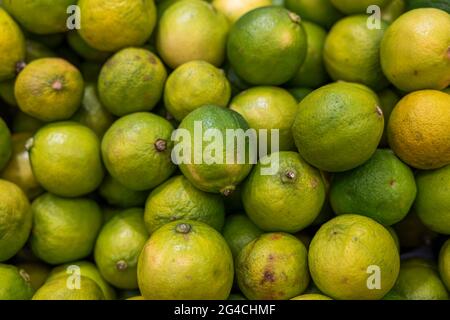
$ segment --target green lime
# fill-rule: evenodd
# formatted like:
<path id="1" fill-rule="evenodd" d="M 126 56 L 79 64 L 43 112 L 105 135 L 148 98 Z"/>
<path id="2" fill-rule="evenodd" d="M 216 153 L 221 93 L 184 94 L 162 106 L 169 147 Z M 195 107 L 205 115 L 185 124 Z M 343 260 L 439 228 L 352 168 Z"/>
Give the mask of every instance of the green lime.
<path id="1" fill-rule="evenodd" d="M 143 45 L 148 39 L 152 33 L 156 24 L 156 7 L 153 0 L 79 0 L 78 4 L 80 12 L 80 21 L 81 27 L 78 31 L 86 43 L 97 50 L 115 52 L 123 48 Z"/>
<path id="2" fill-rule="evenodd" d="M 165 10 L 160 18 L 156 34 L 156 44 L 158 52 L 161 57 L 167 65 L 174 69 L 187 62 L 195 60 L 202 60 L 218 67 L 223 63 L 225 56 L 225 49 L 229 27 L 227 19 L 222 13 L 215 10 L 213 6 L 205 1 L 195 0 L 185 0 L 181 1 L 177 1 Z"/>
<path id="3" fill-rule="evenodd" d="M 204 105 L 213 104 L 222 107 L 227 107 L 231 94 L 231 86 L 225 75 L 224 71 L 215 67 L 215 66 L 204 61 L 191 61 L 180 66 L 170 75 L 165 86 L 164 93 L 164 104 L 168 111 L 176 120 L 180 121 L 194 110 Z"/>
<path id="4" fill-rule="evenodd" d="M 14 78 L 18 71 L 20 71 L 23 66 L 26 54 L 26 48 L 25 39 L 19 27 L 16 23 L 3 8 L 0 8 L 0 23 L 2 27 L 2 30 L 0 34 L 0 52 L 2 52 L 0 59 L 0 81 L 2 81 Z"/>
<path id="5" fill-rule="evenodd" d="M 217 300 L 224 300 L 229 296 L 233 281 L 233 258 L 226 242 L 216 230 L 201 222 L 188 220 L 182 220 L 169 223 L 158 229 L 150 238 L 145 245 L 138 262 L 138 281 L 140 290 L 144 298 L 154 300 L 181 300 L 185 299 L 196 300 L 208 299 Z"/>
<path id="6" fill-rule="evenodd" d="M 93 251 L 94 244 L 102 223 L 102 213 L 100 208 L 95 201 L 85 198 L 67 199 L 47 193 L 34 200 L 32 204 L 33 226 L 30 238 L 31 247 L 35 255 L 42 260 L 50 264 L 58 264 L 65 263 L 86 257 Z"/>
<path id="7" fill-rule="evenodd" d="M 108 282 L 121 289 L 134 289 L 138 288 L 137 277 L 137 267 L 139 255 L 144 245 L 148 239 L 148 234 L 145 228 L 143 216 L 144 214 L 143 209 L 137 208 L 128 209 L 116 214 L 104 225 L 98 237 L 95 247 L 94 255 L 96 263 L 102 275 Z"/>
<path id="8" fill-rule="evenodd" d="M 328 75 L 323 62 L 323 53 L 325 44 L 325 40 L 327 36 L 325 29 L 313 23 L 306 21 L 302 22 L 306 35 L 308 44 L 306 57 L 304 62 L 296 74 L 288 83 L 289 86 L 298 87 L 318 88 L 326 83 L 328 79 Z"/>
<path id="9" fill-rule="evenodd" d="M 27 146 L 30 156 L 33 172 L 38 182 L 48 191 L 60 196 L 69 197 L 75 197 L 87 194 L 95 190 L 100 184 L 103 178 L 104 172 L 101 159 L 99 139 L 93 131 L 86 127 L 75 122 L 56 122 L 42 127 L 35 135 L 33 139 L 28 141 Z"/>
<path id="10" fill-rule="evenodd" d="M 33 199 L 43 191 L 43 190 L 37 181 L 32 170 L 28 152 L 25 147 L 27 142 L 33 135 L 25 132 L 12 135 L 13 153 L 7 165 L 0 174 L 1 178 L 14 183 L 23 190 L 29 199 Z"/>
<path id="11" fill-rule="evenodd" d="M 417 196 L 414 205 L 414 210 L 422 222 L 431 230 L 440 233 L 450 235 L 450 164 L 440 169 L 429 171 L 421 171 L 416 175 L 417 191 Z"/>
<path id="12" fill-rule="evenodd" d="M 272 6 L 255 9 L 246 14 L 234 24 L 230 31 L 227 47 L 228 59 L 236 73 L 246 81 L 254 85 L 279 85 L 285 83 L 296 74 L 305 59 L 307 51 L 307 42 L 306 35 L 299 16 L 281 7 Z"/>
<path id="13" fill-rule="evenodd" d="M 75 274 L 70 277 L 72 278 L 59 277 L 47 282 L 38 290 L 37 290 L 32 299 L 35 300 L 105 300 L 105 297 L 99 285 L 93 280 L 87 277 Z"/>
<path id="14" fill-rule="evenodd" d="M 279 132 L 278 150 L 282 151 L 286 151 L 294 149 L 294 143 L 291 130 L 298 108 L 297 100 L 287 91 L 281 88 L 275 87 L 254 87 L 245 91 L 234 97 L 230 105 L 231 109 L 241 114 L 251 128 L 256 129 L 259 134 L 261 129 L 267 130 L 267 150 L 274 150 L 269 148 L 277 142 L 271 140 L 272 131 L 275 129 Z"/>
<path id="15" fill-rule="evenodd" d="M 0 179 L 0 257 L 0 261 L 6 261 L 12 257 L 25 245 L 30 233 L 32 221 L 32 215 L 29 202 L 23 191 L 16 185 L 8 181 Z"/>
<path id="16" fill-rule="evenodd" d="M 108 204 L 114 206 L 125 208 L 135 207 L 139 206 L 139 207 L 143 206 L 145 202 L 148 195 L 148 191 L 136 191 L 129 189 L 121 184 L 121 183 L 112 177 L 110 176 L 106 176 L 99 188 L 99 192 L 103 199 L 105 199 Z"/>
<path id="17" fill-rule="evenodd" d="M 110 53 L 105 51 L 101 51 L 91 47 L 80 35 L 78 31 L 73 30 L 67 33 L 67 41 L 70 46 L 76 53 L 82 57 L 87 60 L 92 61 L 104 62 L 110 55 Z"/>
<path id="18" fill-rule="evenodd" d="M 13 149 L 13 145 L 10 131 L 7 125 L 1 117 L 0 120 L 0 170 L 2 170 L 7 164 L 9 160 L 12 155 Z"/>
<path id="19" fill-rule="evenodd" d="M 443 245 L 440 251 L 439 260 L 439 268 L 440 276 L 443 282 L 446 286 L 448 291 L 449 289 L 450 291 L 450 240 L 449 238 Z"/>
<path id="20" fill-rule="evenodd" d="M 287 90 L 294 96 L 298 103 L 299 103 L 309 94 L 315 90 L 308 88 L 291 88 Z"/>
<path id="21" fill-rule="evenodd" d="M 223 236 L 227 242 L 230 249 L 235 260 L 239 254 L 244 247 L 249 243 L 260 236 L 264 232 L 256 226 L 246 215 L 242 214 L 232 214 L 227 216 L 225 220 L 225 224 L 222 231 Z"/>
<path id="22" fill-rule="evenodd" d="M 307 258 L 307 251 L 303 243 L 293 236 L 285 233 L 267 233 L 260 236 L 245 246 L 241 251 L 237 259 L 236 272 L 239 287 L 246 297 L 251 300 L 286 300 L 297 296 L 304 292 L 308 285 L 309 281 L 309 276 Z"/>
<path id="23" fill-rule="evenodd" d="M 404 13 L 406 9 L 406 0 L 393 0 L 382 9 L 381 14 L 381 18 L 385 21 L 391 24 L 394 21 Z M 410 0 L 407 2 L 411 2 Z M 447 0 L 442 0 L 445 1 Z"/>
<path id="24" fill-rule="evenodd" d="M 391 299 L 392 296 L 397 297 L 403 300 L 448 300 L 449 296 L 446 288 L 439 277 L 439 274 L 433 264 L 425 260 L 419 259 L 413 259 L 411 260 L 402 261 L 400 272 L 394 287 L 384 299 Z"/>
<path id="25" fill-rule="evenodd" d="M 402 220 L 408 214 L 416 196 L 416 186 L 414 176 L 412 170 L 398 158 L 395 155 L 391 150 L 385 149 L 379 149 L 374 154 L 366 163 L 352 170 L 334 175 L 331 186 L 330 195 L 330 201 L 334 211 L 337 214 L 343 214 L 350 213 L 363 215 L 369 217 L 386 226 L 394 224 Z"/>
<path id="26" fill-rule="evenodd" d="M 379 102 L 374 93 L 364 86 L 343 82 L 339 82 L 324 86 L 311 93 L 301 101 L 293 127 L 293 134 L 296 145 L 302 157 L 311 164 L 322 170 L 332 172 L 339 172 L 352 169 L 366 162 L 374 153 L 382 136 L 384 124 L 383 114 L 379 106 Z"/>
<path id="27" fill-rule="evenodd" d="M 121 118 L 112 125 L 105 134 L 101 146 L 104 163 L 110 174 L 123 185 L 131 190 L 140 191 L 147 190 L 155 187 L 163 182 L 172 174 L 175 169 L 175 165 L 171 162 L 171 153 L 173 144 L 171 138 L 173 127 L 168 121 L 161 117 L 151 113 L 147 113 L 141 112 L 128 115 Z"/>
<path id="28" fill-rule="evenodd" d="M 398 275 L 400 267 L 399 253 L 394 240 L 388 230 L 370 218 L 358 215 L 340 215 L 324 224 L 315 235 L 310 245 L 308 258 L 310 272 L 315 284 L 324 294 L 333 298 L 342 300 L 355 299 L 371 300 L 380 299 L 393 287 Z"/>
<path id="29" fill-rule="evenodd" d="M 80 106 L 83 94 L 84 82 L 81 74 L 78 69 L 68 62 L 60 58 L 44 58 L 33 61 L 29 64 L 20 73 L 15 83 L 15 96 L 20 109 L 24 112 L 42 121 L 49 121 L 64 120 L 70 118 Z"/>
<path id="30" fill-rule="evenodd" d="M 158 57 L 148 50 L 139 48 L 128 48 L 120 51 L 110 58 L 104 65 L 101 70 L 98 81 L 98 90 L 100 98 L 106 108 L 112 113 L 119 116 L 141 111 L 149 111 L 155 107 L 162 95 L 167 73 L 164 66 Z"/>
<path id="31" fill-rule="evenodd" d="M 0 283 L 2 284 L 0 287 L 0 300 L 29 300 L 32 298 L 34 291 L 30 283 L 29 275 L 27 274 L 25 270 L 16 267 L 12 265 L 0 264 Z"/>
<path id="32" fill-rule="evenodd" d="M 176 176 L 167 181 L 152 191 L 146 202 L 144 219 L 147 231 L 151 234 L 163 225 L 176 220 L 194 220 L 206 223 L 220 232 L 224 224 L 225 214 L 225 210 L 223 200 L 221 196 L 202 191 L 196 188 L 183 176 Z"/>
<path id="33" fill-rule="evenodd" d="M 237 133 L 240 129 L 245 132 L 248 128 L 248 124 L 240 114 L 229 109 L 211 105 L 207 105 L 197 109 L 184 118 L 174 136 L 175 143 L 174 152 L 174 157 L 181 171 L 194 186 L 206 192 L 221 193 L 226 196 L 231 194 L 239 183 L 246 177 L 252 168 L 252 164 L 247 161 L 247 155 L 249 151 L 249 139 L 245 139 L 242 144 L 241 153 L 239 153 L 239 145 L 235 138 L 231 141 L 226 141 L 227 132 Z M 201 132 L 205 133 L 213 131 L 220 136 L 205 144 L 205 137 Z"/>
<path id="34" fill-rule="evenodd" d="M 243 189 L 242 197 L 245 210 L 251 220 L 261 229 L 267 231 L 281 231 L 293 233 L 301 230 L 310 225 L 318 217 L 325 200 L 325 187 L 320 172 L 307 163 L 295 152 L 281 152 L 272 154 L 261 159 L 245 182 Z M 267 167 L 266 163 L 277 164 L 277 168 L 269 175 L 262 170 Z"/>
<path id="35" fill-rule="evenodd" d="M 329 29 L 334 23 L 342 17 L 342 13 L 339 12 L 330 2 L 330 0 L 285 0 L 285 7 L 289 10 L 294 12 L 299 15 L 304 19 L 320 25 L 325 28 Z"/>
<path id="36" fill-rule="evenodd" d="M 101 275 L 96 265 L 91 262 L 87 261 L 78 261 L 58 266 L 52 269 L 45 282 L 49 282 L 57 278 L 62 277 L 67 279 L 76 272 L 80 275 L 84 277 L 88 278 L 92 280 L 99 286 L 103 293 L 106 300 L 113 300 L 116 298 L 116 294 L 113 288 Z"/>

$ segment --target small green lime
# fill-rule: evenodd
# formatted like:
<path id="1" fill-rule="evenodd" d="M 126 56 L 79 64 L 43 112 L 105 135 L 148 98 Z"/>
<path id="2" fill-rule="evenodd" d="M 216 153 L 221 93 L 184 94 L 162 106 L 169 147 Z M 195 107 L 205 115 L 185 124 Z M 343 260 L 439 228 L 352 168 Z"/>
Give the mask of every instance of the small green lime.
<path id="1" fill-rule="evenodd" d="M 105 297 L 101 289 L 97 283 L 90 278 L 78 275 L 72 275 L 71 278 L 62 277 L 58 277 L 44 284 L 34 295 L 32 299 L 35 300 L 105 300 Z"/>
<path id="2" fill-rule="evenodd" d="M 225 220 L 225 224 L 222 231 L 223 236 L 227 242 L 233 255 L 234 259 L 236 259 L 242 249 L 249 243 L 261 235 L 264 232 L 256 226 L 246 215 L 242 214 L 232 214 L 227 216 Z"/>
<path id="3" fill-rule="evenodd" d="M 27 274 L 25 270 L 16 267 L 12 265 L 0 264 L 0 300 L 29 300 L 32 298 L 34 291 L 30 283 L 29 275 Z"/>

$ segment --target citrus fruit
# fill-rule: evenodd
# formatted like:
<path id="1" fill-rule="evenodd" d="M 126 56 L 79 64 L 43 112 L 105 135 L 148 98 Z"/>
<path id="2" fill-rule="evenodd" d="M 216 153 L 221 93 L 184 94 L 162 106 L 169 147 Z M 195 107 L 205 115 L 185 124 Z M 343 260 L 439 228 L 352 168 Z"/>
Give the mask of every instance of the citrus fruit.
<path id="1" fill-rule="evenodd" d="M 450 164 L 440 169 L 429 171 L 420 171 L 416 176 L 417 190 L 418 190 L 416 199 L 414 205 L 414 210 L 423 223 L 431 230 L 440 233 L 450 235 Z"/>
<path id="2" fill-rule="evenodd" d="M 230 31 L 227 47 L 228 60 L 236 73 L 246 81 L 254 85 L 279 85 L 285 83 L 294 76 L 306 58 L 307 46 L 306 35 L 299 16 L 283 8 L 272 6 L 256 9 L 246 14 L 233 25 Z"/>
<path id="3" fill-rule="evenodd" d="M 301 295 L 291 299 L 289 300 L 332 300 L 332 299 L 326 296 L 319 294 L 305 294 Z"/>
<path id="4" fill-rule="evenodd" d="M 382 71 L 380 61 L 379 52 L 380 44 L 388 24 L 382 21 L 379 29 L 369 29 L 367 26 L 367 15 L 355 15 L 339 20 L 332 28 L 327 36 L 324 47 L 324 62 L 330 76 L 335 80 L 340 80 L 361 83 L 370 87 L 376 90 L 382 89 L 389 84 Z"/>
<path id="5" fill-rule="evenodd" d="M 285 7 L 289 10 L 294 12 L 299 15 L 304 19 L 320 25 L 328 29 L 338 20 L 342 17 L 342 13 L 341 13 L 331 4 L 330 0 L 285 0 Z"/>
<path id="6" fill-rule="evenodd" d="M 61 0 L 57 1 L 47 0 L 19 1 L 11 0 L 3 0 L 3 7 L 28 31 L 38 34 L 49 34 L 63 32 L 67 31 L 67 21 L 68 17 L 67 10 L 69 6 L 76 5 L 77 1 L 75 0 Z"/>
<path id="7" fill-rule="evenodd" d="M 156 8 L 153 0 L 81 0 L 77 2 L 80 9 L 80 21 L 81 27 L 78 31 L 87 44 L 98 50 L 114 52 L 126 47 L 137 46 L 143 45 L 149 38 L 156 24 Z"/>
<path id="8" fill-rule="evenodd" d="M 157 56 L 145 49 L 137 48 L 128 48 L 120 51 L 108 60 L 102 68 L 98 81 L 98 90 L 100 98 L 106 108 L 112 113 L 119 116 L 141 111 L 149 111 L 153 109 L 162 96 L 163 89 L 167 74 L 164 66 Z"/>
<path id="9" fill-rule="evenodd" d="M 29 275 L 23 269 L 19 269 L 12 265 L 0 264 L 0 281 L 2 284 L 0 287 L 0 300 L 30 300 L 33 295 L 34 291 L 30 283 Z"/>
<path id="10" fill-rule="evenodd" d="M 389 144 L 393 150 L 404 162 L 413 167 L 420 169 L 434 169 L 442 167 L 450 163 L 450 132 L 448 128 L 450 124 L 450 95 L 436 90 L 421 90 L 409 94 L 402 99 L 396 106 L 391 114 L 388 125 L 388 136 Z"/>
<path id="11" fill-rule="evenodd" d="M 144 219 L 147 231 L 151 234 L 165 224 L 177 220 L 195 220 L 203 222 L 214 228 L 220 232 L 224 224 L 225 214 L 224 204 L 221 196 L 204 192 L 194 187 L 183 175 L 172 178 L 156 188 L 151 192 L 146 202 Z"/>
<path id="12" fill-rule="evenodd" d="M 141 112 L 128 115 L 121 118 L 112 125 L 105 134 L 101 146 L 104 163 L 110 174 L 123 185 L 131 190 L 140 191 L 150 189 L 155 187 L 167 179 L 175 169 L 175 166 L 171 160 L 172 141 L 170 139 L 173 129 L 172 125 L 165 119 L 154 114 Z"/>
<path id="13" fill-rule="evenodd" d="M 84 276 L 79 276 L 77 280 L 66 279 L 66 277 L 59 277 L 47 282 L 38 290 L 37 290 L 32 299 L 35 300 L 105 300 L 105 297 L 99 285 L 93 280 Z"/>
<path id="14" fill-rule="evenodd" d="M 288 83 L 289 86 L 298 87 L 318 88 L 319 87 L 327 82 L 328 76 L 323 61 L 323 54 L 327 32 L 321 27 L 313 23 L 304 20 L 302 24 L 303 25 L 307 39 L 307 52 L 306 57 L 302 65 L 296 74 Z"/>
<path id="15" fill-rule="evenodd" d="M 351 14 L 366 13 L 368 7 L 374 5 L 382 8 L 388 5 L 391 0 L 330 0 L 331 4 L 337 8 L 337 9 L 346 14 L 349 15 Z"/>
<path id="16" fill-rule="evenodd" d="M 35 255 L 42 260 L 50 264 L 56 264 L 65 263 L 86 257 L 92 252 L 95 240 L 102 224 L 102 214 L 100 209 L 96 202 L 87 198 L 67 199 L 47 193 L 34 200 L 32 204 L 33 226 L 30 238 L 31 247 Z"/>
<path id="17" fill-rule="evenodd" d="M 259 134 L 265 130 L 267 139 L 267 151 L 275 151 L 269 148 L 277 144 L 277 150 L 285 151 L 294 149 L 294 143 L 291 130 L 298 108 L 298 105 L 294 97 L 287 91 L 281 88 L 275 87 L 254 87 L 240 93 L 234 97 L 230 105 L 231 109 L 241 114 L 251 128 L 257 130 L 259 139 L 262 136 Z M 273 141 L 271 140 L 273 130 L 278 130 L 279 137 L 279 141 Z"/>
<path id="18" fill-rule="evenodd" d="M 252 167 L 247 158 L 249 151 L 249 140 L 241 141 L 241 148 L 235 138 L 226 139 L 226 131 L 231 129 L 234 134 L 248 129 L 248 124 L 240 114 L 232 110 L 212 105 L 207 105 L 195 110 L 183 119 L 174 137 L 175 142 L 174 157 L 183 175 L 196 187 L 204 191 L 229 195 L 234 191 L 236 187 L 248 174 Z M 214 139 L 210 138 L 210 143 L 204 143 L 208 136 L 203 134 L 209 131 L 220 135 Z"/>
<path id="19" fill-rule="evenodd" d="M 29 282 L 33 290 L 38 290 L 45 282 L 50 272 L 50 267 L 44 263 L 38 262 L 26 262 L 22 263 L 15 264 L 19 270 L 24 270 L 29 277 Z"/>
<path id="20" fill-rule="evenodd" d="M 350 83 L 340 82 L 324 86 L 312 92 L 301 101 L 293 127 L 293 134 L 296 145 L 302 157 L 312 165 L 324 171 L 335 172 L 350 170 L 362 164 L 370 158 L 375 151 L 381 138 L 384 124 L 383 115 L 375 95 L 367 88 Z"/>
<path id="21" fill-rule="evenodd" d="M 450 83 L 450 32 L 450 14 L 438 9 L 429 8 L 411 10 L 404 14 L 393 22 L 386 32 L 381 43 L 381 63 L 385 76 L 398 88 L 407 92 L 425 89 L 433 89 L 440 90 L 446 88 Z M 413 55 L 409 54 L 414 51 Z"/>
<path id="22" fill-rule="evenodd" d="M 302 101 L 307 95 L 314 91 L 313 89 L 307 88 L 290 88 L 288 91 L 295 97 L 298 103 Z"/>
<path id="23" fill-rule="evenodd" d="M 222 107 L 227 107 L 231 94 L 231 86 L 225 75 L 224 71 L 204 61 L 192 61 L 179 66 L 169 77 L 165 86 L 164 93 L 164 104 L 168 111 L 176 120 L 180 121 L 192 111 L 204 105 L 213 104 Z"/>
<path id="24" fill-rule="evenodd" d="M 380 146 L 387 147 L 388 145 L 387 129 L 391 113 L 394 108 L 401 98 L 394 90 L 388 88 L 379 92 L 378 93 L 380 104 L 380 108 L 382 109 L 384 117 L 384 129 L 382 137 L 380 142 Z"/>
<path id="25" fill-rule="evenodd" d="M 99 138 L 102 138 L 104 134 L 114 121 L 115 119 L 113 115 L 107 110 L 101 102 L 99 98 L 97 89 L 95 83 L 87 83 L 85 87 L 82 101 L 81 106 L 71 119 L 80 123 L 86 126 L 91 129 L 96 133 Z"/>
<path id="26" fill-rule="evenodd" d="M 202 60 L 217 66 L 221 65 L 225 57 L 225 49 L 229 27 L 226 17 L 222 13 L 215 10 L 212 5 L 206 2 L 198 0 L 185 0 L 176 2 L 165 10 L 159 21 L 156 36 L 156 42 L 157 50 L 164 62 L 173 69 L 187 62 L 195 60 Z"/>
<path id="27" fill-rule="evenodd" d="M 395 243 L 398 250 L 400 251 L 401 247 L 400 246 L 400 241 L 398 236 L 394 228 L 390 226 L 388 227 L 387 228 L 387 229 L 391 235 L 394 240 Z"/>
<path id="28" fill-rule="evenodd" d="M 0 118 L 0 170 L 2 170 L 7 164 L 13 152 L 13 145 L 10 131 L 7 125 L 3 120 L 4 119 Z"/>
<path id="29" fill-rule="evenodd" d="M 450 240 L 447 240 L 443 245 L 440 251 L 439 258 L 439 268 L 440 276 L 443 282 L 446 286 L 448 291 L 449 289 L 450 291 Z"/>
<path id="30" fill-rule="evenodd" d="M 120 182 L 110 176 L 106 176 L 99 188 L 99 192 L 103 199 L 110 205 L 125 208 L 143 206 L 148 195 L 148 192 L 144 191 L 136 191 L 129 189 L 121 184 Z"/>
<path id="31" fill-rule="evenodd" d="M 242 197 L 245 210 L 251 220 L 260 228 L 265 231 L 281 231 L 294 233 L 303 229 L 312 223 L 319 214 L 325 200 L 325 187 L 320 174 L 318 170 L 312 167 L 302 159 L 297 152 L 281 152 L 271 154 L 261 159 L 259 163 L 254 168 L 248 179 L 244 182 Z M 262 170 L 266 163 L 278 163 L 277 168 L 269 175 L 265 174 Z"/>
<path id="32" fill-rule="evenodd" d="M 391 150 L 385 149 L 379 149 L 374 154 L 366 163 L 352 170 L 334 175 L 331 186 L 330 195 L 330 201 L 334 211 L 337 214 L 343 214 L 350 213 L 363 215 L 369 217 L 386 226 L 394 224 L 402 220 L 408 213 L 414 201 L 417 191 L 414 176 L 412 170 L 399 159 L 394 154 Z"/>
<path id="33" fill-rule="evenodd" d="M 358 299 L 369 300 L 380 299 L 393 287 L 398 275 L 400 266 L 399 252 L 391 235 L 384 227 L 368 217 L 349 214 L 339 216 L 324 224 L 315 235 L 310 245 L 308 258 L 311 275 L 314 282 L 320 290 L 326 295 L 336 299 Z"/>
<path id="34" fill-rule="evenodd" d="M 105 279 L 116 287 L 123 289 L 134 289 L 138 288 L 137 277 L 137 266 L 139 255 L 144 245 L 148 239 L 148 234 L 145 228 L 143 216 L 143 209 L 137 208 L 133 208 L 122 211 L 113 216 L 103 227 L 96 242 L 94 254 L 95 260 L 100 272 Z"/>
<path id="35" fill-rule="evenodd" d="M 260 7 L 263 7 L 272 5 L 272 0 L 213 0 L 212 4 L 216 10 L 223 13 L 227 18 L 232 25 L 235 22 L 242 16 L 246 13 Z"/>
<path id="36" fill-rule="evenodd" d="M 309 281 L 309 276 L 307 262 L 307 251 L 304 245 L 296 238 L 290 234 L 282 233 L 267 233 L 260 236 L 245 246 L 241 251 L 237 259 L 236 268 L 236 273 L 239 287 L 245 296 L 251 300 L 285 300 L 298 296 L 307 288 Z"/>
<path id="37" fill-rule="evenodd" d="M 79 55 L 85 59 L 90 61 L 94 61 L 103 62 L 110 56 L 110 52 L 98 50 L 90 46 L 80 35 L 78 31 L 74 30 L 67 33 L 67 41 L 71 48 Z"/>
<path id="38" fill-rule="evenodd" d="M 390 296 L 396 296 L 403 300 L 448 300 L 449 296 L 444 285 L 441 280 L 435 266 L 431 264 L 428 261 L 420 259 L 412 259 L 408 260 L 402 261 L 399 275 L 394 287 L 385 299 L 389 299 Z"/>
<path id="39" fill-rule="evenodd" d="M 393 226 L 393 230 L 394 229 L 399 239 L 400 246 L 403 248 L 412 248 L 419 247 L 425 245 L 429 245 L 436 236 L 436 233 L 435 233 L 425 226 L 414 211 L 412 211 L 401 221 Z"/>
<path id="40" fill-rule="evenodd" d="M 68 119 L 76 112 L 80 105 L 83 94 L 84 82 L 81 74 L 78 69 L 68 62 L 59 58 L 44 58 L 33 61 L 29 64 L 20 73 L 15 83 L 15 96 L 20 109 L 31 116 L 43 121 L 52 121 Z"/>
<path id="41" fill-rule="evenodd" d="M 225 238 L 232 253 L 234 259 L 236 259 L 241 251 L 247 244 L 260 236 L 264 232 L 256 226 L 246 215 L 242 214 L 232 214 L 226 216 L 224 226 L 222 232 L 223 237 Z"/>
<path id="42" fill-rule="evenodd" d="M 92 280 L 99 286 L 102 291 L 104 295 L 106 300 L 112 300 L 116 298 L 116 294 L 113 288 L 101 275 L 96 265 L 89 261 L 83 260 L 60 265 L 52 269 L 45 282 L 49 282 L 57 278 L 62 277 L 67 279 L 76 272 L 79 271 L 79 275 L 88 278 Z"/>
<path id="43" fill-rule="evenodd" d="M 16 23 L 3 8 L 0 8 L 0 23 L 1 27 L 0 38 L 0 50 L 2 54 L 0 58 L 0 81 L 1 81 L 13 78 L 22 67 L 25 59 L 26 51 L 25 39 L 19 27 Z"/>
<path id="44" fill-rule="evenodd" d="M 26 145 L 30 155 L 31 164 L 33 172 L 39 184 L 48 191 L 60 196 L 69 197 L 75 197 L 87 194 L 95 190 L 100 184 L 103 178 L 104 172 L 101 159 L 100 150 L 100 142 L 94 132 L 88 128 L 75 122 L 56 122 L 42 127 Z"/>
<path id="45" fill-rule="evenodd" d="M 185 299 L 196 300 L 202 299 L 225 300 L 229 295 L 233 280 L 233 261 L 231 252 L 222 236 L 214 229 L 199 221 L 181 220 L 169 223 L 158 229 L 150 238 L 145 245 L 138 262 L 138 281 L 140 290 L 144 298 L 158 300 L 181 300 Z"/>
<path id="46" fill-rule="evenodd" d="M 27 240 L 30 233 L 32 220 L 30 206 L 29 202 L 26 196 L 20 188 L 14 184 L 8 181 L 0 179 L 0 254 L 0 261 L 6 261 L 15 255 L 24 245 Z"/>
<path id="47" fill-rule="evenodd" d="M 1 178 L 14 183 L 23 190 L 29 199 L 32 199 L 41 193 L 42 189 L 36 179 L 32 171 L 28 152 L 25 147 L 27 140 L 32 137 L 32 133 L 17 133 L 12 136 L 13 152 L 10 160 L 7 165 L 0 174 Z"/>

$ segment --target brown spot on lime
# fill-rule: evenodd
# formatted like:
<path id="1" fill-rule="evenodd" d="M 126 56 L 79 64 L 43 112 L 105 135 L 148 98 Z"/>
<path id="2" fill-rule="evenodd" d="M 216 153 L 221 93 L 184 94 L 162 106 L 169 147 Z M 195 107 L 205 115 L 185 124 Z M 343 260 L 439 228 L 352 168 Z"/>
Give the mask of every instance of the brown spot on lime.
<path id="1" fill-rule="evenodd" d="M 275 257 L 271 254 L 269 254 L 269 258 L 268 256 L 269 261 L 273 261 Z"/>
<path id="2" fill-rule="evenodd" d="M 317 187 L 319 183 L 317 179 L 316 178 L 312 178 L 311 181 L 311 186 L 313 189 L 317 188 Z"/>
<path id="3" fill-rule="evenodd" d="M 393 187 L 396 185 L 396 181 L 392 179 L 389 183 L 390 186 Z"/>
<path id="4" fill-rule="evenodd" d="M 15 67 L 16 75 L 20 73 L 26 66 L 26 63 L 23 61 L 19 61 L 21 62 L 17 62 Z"/>
<path id="5" fill-rule="evenodd" d="M 376 112 L 379 117 L 383 117 L 383 113 L 382 109 L 378 106 L 376 106 Z"/>
<path id="6" fill-rule="evenodd" d="M 282 236 L 280 233 L 273 233 L 271 237 L 272 240 L 277 240 L 283 237 Z"/>
<path id="7" fill-rule="evenodd" d="M 30 282 L 31 280 L 30 276 L 24 269 L 20 269 L 19 272 L 20 276 L 27 282 Z"/>
<path id="8" fill-rule="evenodd" d="M 167 148 L 167 144 L 166 140 L 162 139 L 157 139 L 155 143 L 154 142 L 155 147 L 158 152 L 162 152 L 166 150 Z"/>
<path id="9" fill-rule="evenodd" d="M 186 234 L 190 232 L 191 230 L 191 225 L 187 223 L 181 223 L 177 225 L 175 229 L 178 233 Z"/>
<path id="10" fill-rule="evenodd" d="M 219 192 L 223 195 L 223 196 L 228 197 L 234 192 L 235 188 L 234 186 L 228 186 L 224 188 Z"/>
<path id="11" fill-rule="evenodd" d="M 299 24 L 300 24 L 301 20 L 301 17 L 298 15 L 290 11 L 289 11 L 288 15 L 292 22 Z"/>
<path id="12" fill-rule="evenodd" d="M 128 267 L 127 262 L 123 260 L 119 260 L 116 264 L 116 269 L 119 271 L 125 271 Z"/>
<path id="13" fill-rule="evenodd" d="M 149 59 L 148 59 L 151 64 L 157 64 L 157 61 L 153 54 L 150 54 L 149 57 Z"/>
<path id="14" fill-rule="evenodd" d="M 62 82 L 60 81 L 62 80 L 55 80 L 52 84 L 52 88 L 57 91 L 58 91 L 62 90 L 63 86 Z"/>
<path id="15" fill-rule="evenodd" d="M 265 284 L 263 283 L 269 282 L 273 283 L 275 281 L 275 277 L 274 273 L 270 270 L 266 270 L 265 272 L 264 270 L 263 279 L 261 280 L 261 284 Z"/>
<path id="16" fill-rule="evenodd" d="M 341 282 L 345 284 L 348 283 L 348 278 L 347 277 L 343 277 L 341 280 Z"/>
<path id="17" fill-rule="evenodd" d="M 417 76 L 419 72 L 417 71 L 419 70 L 414 70 L 413 73 L 416 77 Z"/>

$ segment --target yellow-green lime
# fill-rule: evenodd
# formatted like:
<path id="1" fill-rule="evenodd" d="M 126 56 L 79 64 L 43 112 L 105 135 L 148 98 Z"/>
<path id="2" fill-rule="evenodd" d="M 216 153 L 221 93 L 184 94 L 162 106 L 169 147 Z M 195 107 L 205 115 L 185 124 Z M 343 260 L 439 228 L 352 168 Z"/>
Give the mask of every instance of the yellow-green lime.
<path id="1" fill-rule="evenodd" d="M 30 283 L 29 275 L 27 274 L 25 270 L 16 267 L 12 265 L 4 264 L 0 264 L 0 300 L 30 300 L 33 295 L 34 291 Z"/>
<path id="2" fill-rule="evenodd" d="M 447 240 L 443 245 L 440 251 L 439 258 L 439 263 L 438 267 L 439 267 L 440 276 L 448 291 L 449 290 L 450 292 L 450 240 Z"/>
<path id="3" fill-rule="evenodd" d="M 294 12 L 299 15 L 304 19 L 318 24 L 328 29 L 338 20 L 344 15 L 340 12 L 331 4 L 330 0 L 284 0 L 284 4 L 287 9 Z"/>
<path id="4" fill-rule="evenodd" d="M 238 19 L 248 12 L 260 7 L 271 6 L 273 2 L 270 0 L 213 0 L 212 4 L 216 10 L 223 13 L 227 18 L 231 24 L 235 23 Z"/>
<path id="5" fill-rule="evenodd" d="M 84 276 L 72 275 L 73 278 L 59 277 L 47 282 L 38 290 L 37 290 L 32 299 L 35 300 L 105 300 L 105 297 L 99 285 L 93 280 Z"/>

